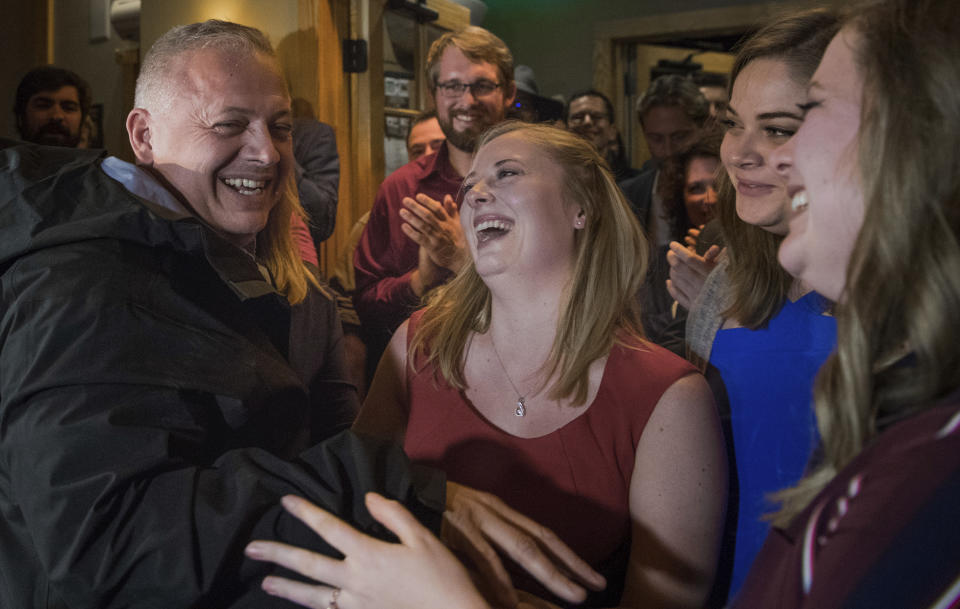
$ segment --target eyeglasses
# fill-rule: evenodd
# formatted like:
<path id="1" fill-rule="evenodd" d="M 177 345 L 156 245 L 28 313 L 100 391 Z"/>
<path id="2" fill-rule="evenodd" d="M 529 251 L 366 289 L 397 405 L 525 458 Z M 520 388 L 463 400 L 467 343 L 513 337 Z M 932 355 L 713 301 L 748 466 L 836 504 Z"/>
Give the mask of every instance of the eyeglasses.
<path id="1" fill-rule="evenodd" d="M 570 115 L 567 122 L 572 125 L 580 125 L 584 123 L 589 116 L 591 122 L 596 123 L 609 121 L 608 115 L 604 113 L 598 113 L 583 111 L 585 112 L 580 112 Z"/>
<path id="2" fill-rule="evenodd" d="M 442 96 L 449 98 L 456 98 L 462 96 L 468 88 L 474 98 L 481 98 L 491 95 L 494 91 L 502 86 L 501 83 L 497 83 L 485 80 L 481 80 L 473 83 L 463 83 L 454 80 L 436 84 L 437 88 Z"/>

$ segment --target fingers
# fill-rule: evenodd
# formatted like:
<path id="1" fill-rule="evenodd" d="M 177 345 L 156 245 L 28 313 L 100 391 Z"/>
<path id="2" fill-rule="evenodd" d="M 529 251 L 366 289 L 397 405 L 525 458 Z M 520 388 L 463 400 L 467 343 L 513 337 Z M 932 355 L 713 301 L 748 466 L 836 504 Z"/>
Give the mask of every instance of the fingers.
<path id="1" fill-rule="evenodd" d="M 272 596 L 283 598 L 297 604 L 315 609 L 325 609 L 333 604 L 335 588 L 324 586 L 315 586 L 278 577 L 271 576 L 264 579 L 261 586 L 264 591 Z M 340 593 L 336 594 L 339 600 Z"/>
<path id="2" fill-rule="evenodd" d="M 449 194 L 445 197 L 443 205 L 425 195 L 419 194 L 416 201 L 408 197 L 403 199 L 404 209 L 399 209 L 399 215 L 405 224 L 416 231 L 435 240 L 446 238 L 452 224 L 459 226 L 458 214 L 455 204 Z M 452 214 L 448 214 L 447 208 L 452 209 Z M 403 231 L 409 236 L 409 232 Z"/>
<path id="3" fill-rule="evenodd" d="M 449 194 L 444 196 L 443 206 L 446 213 L 448 217 L 459 220 L 459 211 L 456 203 L 453 197 Z"/>
<path id="4" fill-rule="evenodd" d="M 671 253 L 675 261 L 678 262 L 688 263 L 693 258 L 697 257 L 696 253 L 687 247 L 675 241 L 669 242 L 668 261 L 671 259 Z"/>
<path id="5" fill-rule="evenodd" d="M 413 198 L 409 197 L 405 197 L 402 201 L 404 206 L 411 212 L 422 218 L 426 221 L 432 220 L 437 221 L 444 221 L 448 219 L 447 208 L 447 199 L 453 200 L 449 195 L 445 195 L 443 204 L 424 194 L 420 193 Z"/>
<path id="6" fill-rule="evenodd" d="M 400 225 L 408 227 L 425 236 L 438 230 L 437 224 L 426 221 L 421 217 L 416 214 L 411 212 L 406 209 L 401 209 L 399 212 L 400 217 L 404 223 Z"/>
<path id="7" fill-rule="evenodd" d="M 244 553 L 252 559 L 270 562 L 281 566 L 314 580 L 324 582 L 340 581 L 341 577 L 342 562 L 322 555 L 281 543 L 264 541 L 254 541 L 247 546 Z M 279 580 L 283 578 L 266 578 L 264 590 L 270 592 L 266 585 L 266 580 Z M 304 585 L 304 587 L 312 590 L 319 587 L 312 585 Z M 285 583 L 279 587 L 285 590 L 290 589 Z M 286 597 L 285 593 L 280 595 Z"/>
<path id="8" fill-rule="evenodd" d="M 529 534 L 495 526 L 489 533 L 494 542 L 508 555 L 552 592 L 565 600 L 576 603 L 581 602 L 586 599 L 586 592 L 582 586 L 571 580 L 567 574 L 559 568 L 557 563 L 561 564 L 578 579 L 597 589 L 602 589 L 605 583 L 602 577 L 594 571 L 550 531 L 542 526 L 539 531 Z M 550 555 L 543 551 L 540 544 L 548 548 Z"/>
<path id="9" fill-rule="evenodd" d="M 691 300 L 685 292 L 679 289 L 677 285 L 672 280 L 668 279 L 666 281 L 666 288 L 671 297 L 679 303 L 679 305 L 683 307 L 689 311 L 691 308 Z"/>
<path id="10" fill-rule="evenodd" d="M 374 541 L 330 513 L 303 499 L 292 495 L 287 495 L 282 498 L 281 502 L 286 510 L 303 522 L 321 537 L 329 544 L 345 555 L 350 555 L 363 550 L 367 541 Z"/>
<path id="11" fill-rule="evenodd" d="M 365 497 L 365 503 L 372 516 L 379 522 L 396 535 L 401 542 L 415 548 L 419 546 L 425 534 L 431 539 L 435 539 L 430 532 L 413 517 L 399 502 L 387 499 L 377 493 L 367 493 Z"/>
<path id="12" fill-rule="evenodd" d="M 408 223 L 401 223 L 401 231 L 409 238 L 420 246 L 429 247 L 431 241 L 425 233 L 418 230 Z M 401 210 L 401 218 L 403 218 L 403 213 Z"/>
<path id="13" fill-rule="evenodd" d="M 516 594 L 512 582 L 497 553 L 484 537 L 471 518 L 461 511 L 454 512 L 446 510 L 443 517 L 442 536 L 451 548 L 463 552 L 476 569 L 480 572 L 482 584 L 480 584 L 496 601 L 499 606 L 512 607 L 517 603 Z"/>
<path id="14" fill-rule="evenodd" d="M 562 567 L 580 581 L 595 589 L 603 589 L 606 583 L 602 575 L 596 572 L 551 531 L 509 507 L 495 496 L 463 487 L 463 492 L 456 492 L 457 499 L 470 505 L 465 511 L 476 523 L 483 535 L 554 593 L 570 602 L 581 602 L 587 593 L 582 587 L 570 579 L 557 565 Z M 450 504 L 450 491 L 448 482 L 448 507 Z"/>
<path id="15" fill-rule="evenodd" d="M 703 257 L 705 261 L 712 262 L 718 258 L 722 250 L 719 245 L 713 245 L 705 252 Z"/>

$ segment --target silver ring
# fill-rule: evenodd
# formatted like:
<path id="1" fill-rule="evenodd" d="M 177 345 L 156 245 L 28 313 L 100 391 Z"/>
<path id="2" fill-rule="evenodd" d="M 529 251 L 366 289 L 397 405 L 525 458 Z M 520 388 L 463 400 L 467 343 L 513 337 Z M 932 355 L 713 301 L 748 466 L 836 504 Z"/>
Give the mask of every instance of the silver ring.
<path id="1" fill-rule="evenodd" d="M 325 609 L 339 609 L 337 602 L 341 592 L 340 588 L 335 587 L 333 590 L 331 599 L 329 603 Z"/>

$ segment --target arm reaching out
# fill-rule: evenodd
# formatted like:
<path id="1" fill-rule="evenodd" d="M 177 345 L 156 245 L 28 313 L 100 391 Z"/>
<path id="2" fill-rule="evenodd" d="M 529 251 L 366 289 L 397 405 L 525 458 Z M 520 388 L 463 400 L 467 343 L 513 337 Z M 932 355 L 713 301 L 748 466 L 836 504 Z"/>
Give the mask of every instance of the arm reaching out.
<path id="1" fill-rule="evenodd" d="M 273 576 L 266 578 L 261 586 L 268 593 L 311 608 L 337 607 L 348 609 L 391 607 L 395 609 L 446 609 L 453 607 L 468 609 L 490 609 L 473 585 L 465 569 L 439 541 L 397 502 L 369 492 L 365 499 L 371 515 L 398 537 L 400 543 L 383 542 L 363 534 L 329 513 L 298 497 L 283 497 L 284 508 L 306 524 L 326 541 L 346 556 L 341 561 L 280 543 L 257 540 L 247 546 L 246 554 L 253 559 L 273 562 L 324 584 L 309 584 Z"/>
<path id="2" fill-rule="evenodd" d="M 490 607 L 474 586 L 467 572 L 446 547 L 397 502 L 370 493 L 366 495 L 366 505 L 373 517 L 398 536 L 399 544 L 383 542 L 364 535 L 336 517 L 305 500 L 292 496 L 283 497 L 283 507 L 306 524 L 329 544 L 345 555 L 344 560 L 337 560 L 282 543 L 258 540 L 248 545 L 246 553 L 250 558 L 276 563 L 318 582 L 309 584 L 274 576 L 264 579 L 263 589 L 269 594 L 290 600 L 303 606 L 324 609 L 335 603 L 343 609 L 390 607 L 401 609 L 443 608 L 454 607 L 485 609 Z M 537 547 L 541 542 L 563 559 L 567 568 L 595 584 L 603 584 L 602 578 L 593 572 L 549 531 L 521 516 L 490 495 L 457 485 L 448 488 L 448 503 L 456 508 L 448 514 L 458 532 L 465 528 L 473 528 L 471 535 L 489 536 L 499 546 L 506 547 L 513 557 L 540 571 L 542 579 L 556 592 L 573 601 L 585 598 L 583 590 L 565 578 Z M 519 600 L 506 578 L 507 586 L 494 590 L 499 605 L 514 607 Z M 472 548 L 470 540 L 468 553 L 488 561 L 493 558 L 505 579 L 506 574 L 488 543 L 482 542 L 485 550 Z M 530 533 L 521 533 L 514 529 L 519 526 Z"/>
<path id="3" fill-rule="evenodd" d="M 585 600 L 586 594 L 583 584 L 595 590 L 602 590 L 606 584 L 604 578 L 579 557 L 550 530 L 517 512 L 493 495 L 447 481 L 446 508 L 440 535 L 449 548 L 466 553 L 486 580 L 497 587 L 496 599 L 509 600 L 509 607 L 517 603 L 510 580 L 493 546 L 506 554 L 556 595 L 568 601 L 576 603 Z M 571 580 L 563 571 L 573 575 L 580 583 Z"/>
<path id="4" fill-rule="evenodd" d="M 497 552 L 506 554 L 557 595 L 572 602 L 582 601 L 586 595 L 581 583 L 598 590 L 605 586 L 605 581 L 549 530 L 517 512 L 493 495 L 447 481 L 445 510 L 440 536 L 448 547 L 468 558 L 482 577 L 480 583 L 488 597 L 508 606 L 516 605 L 517 600 L 512 584 Z M 381 362 L 366 400 L 353 428 L 363 433 L 402 442 L 406 423 L 406 409 L 397 396 L 406 396 L 407 340 L 410 322 L 404 322 L 395 334 Z M 579 582 L 573 582 L 565 573 L 571 573 Z"/>

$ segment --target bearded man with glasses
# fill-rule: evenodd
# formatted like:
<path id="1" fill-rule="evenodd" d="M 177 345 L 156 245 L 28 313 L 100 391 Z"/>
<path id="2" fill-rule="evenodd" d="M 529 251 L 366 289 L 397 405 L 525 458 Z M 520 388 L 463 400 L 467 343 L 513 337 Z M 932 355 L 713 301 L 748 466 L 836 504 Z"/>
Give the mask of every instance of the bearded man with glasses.
<path id="1" fill-rule="evenodd" d="M 467 255 L 455 199 L 464 175 L 469 171 L 477 138 L 488 128 L 504 120 L 515 96 L 512 55 L 502 40 L 483 28 L 470 26 L 462 31 L 447 33 L 433 43 L 428 54 L 426 71 L 440 126 L 447 139 L 437 152 L 411 162 L 392 173 L 380 187 L 363 234 L 354 254 L 356 289 L 354 300 L 368 352 L 368 378 L 372 378 L 376 365 L 394 330 L 420 305 L 423 294 L 451 278 L 467 260 Z"/>

